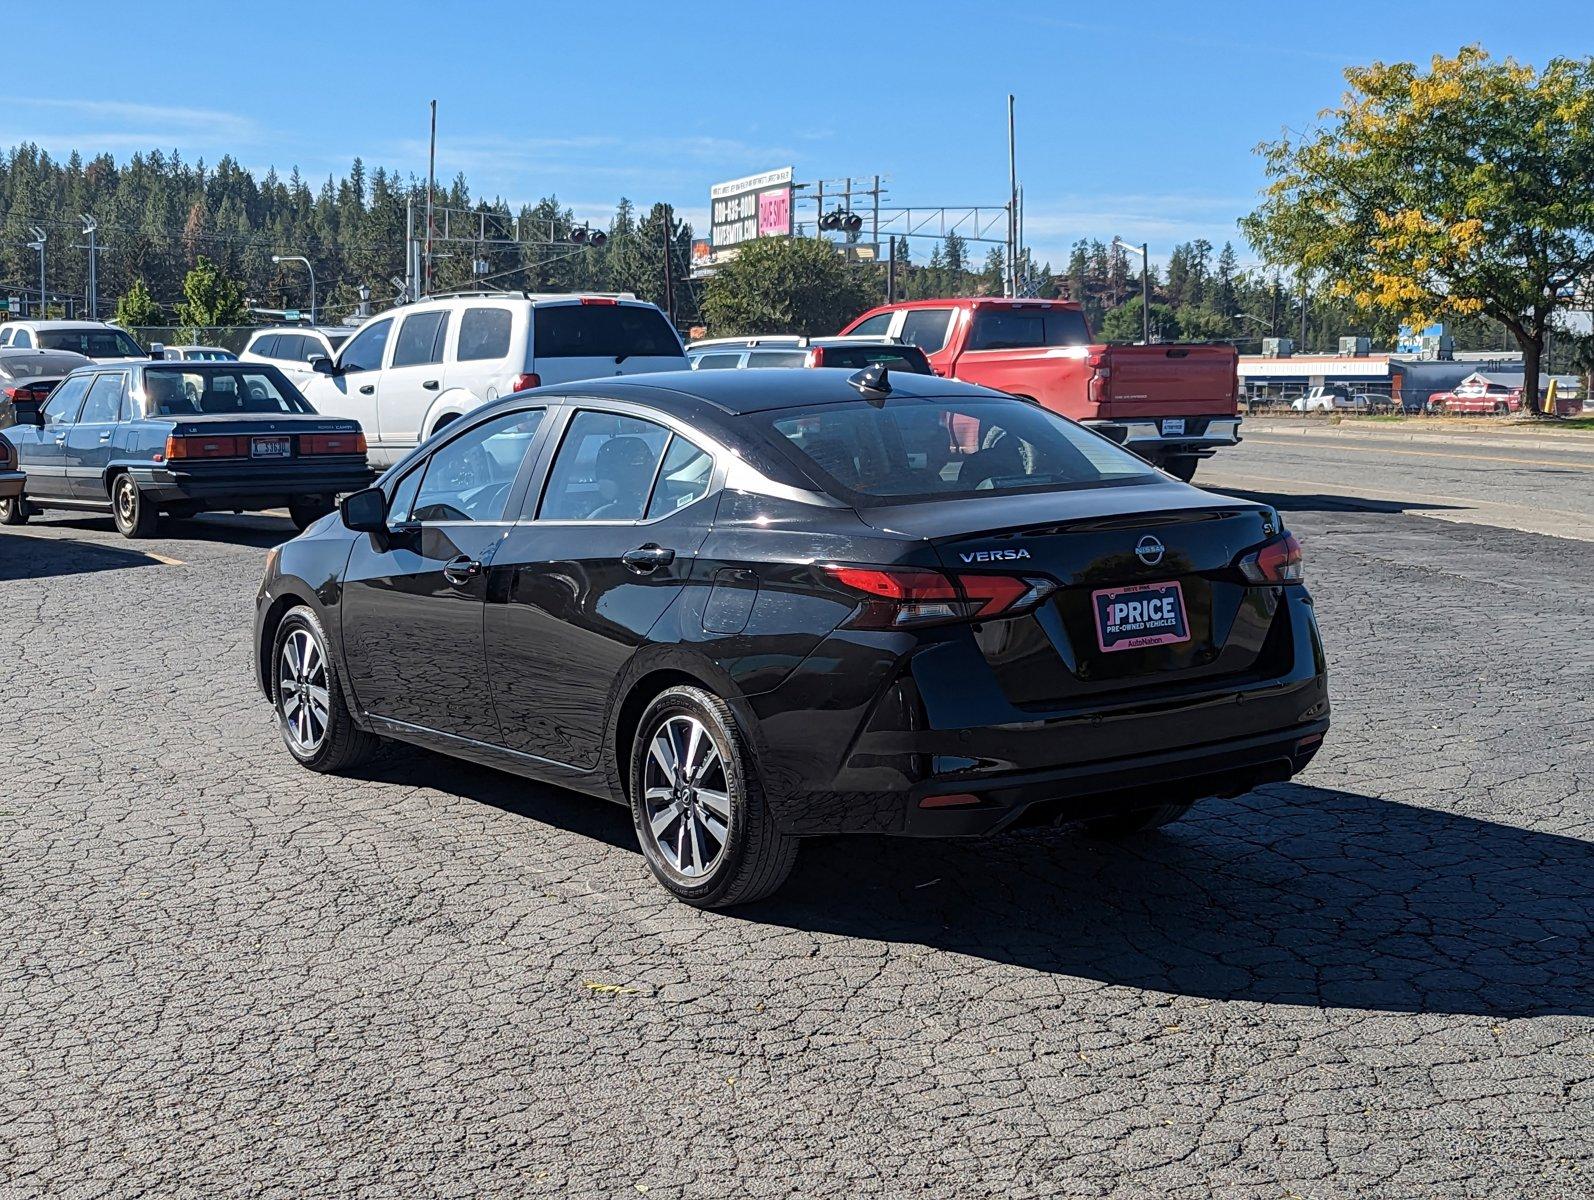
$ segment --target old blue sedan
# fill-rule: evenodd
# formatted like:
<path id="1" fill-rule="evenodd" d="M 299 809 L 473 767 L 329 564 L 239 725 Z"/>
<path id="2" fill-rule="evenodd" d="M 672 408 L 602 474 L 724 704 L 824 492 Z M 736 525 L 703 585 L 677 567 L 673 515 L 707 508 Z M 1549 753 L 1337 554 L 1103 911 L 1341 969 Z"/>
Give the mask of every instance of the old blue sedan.
<path id="1" fill-rule="evenodd" d="M 353 420 L 320 416 L 277 368 L 264 363 L 154 361 L 79 368 L 64 379 L 32 421 L 5 430 L 28 480 L 24 497 L 0 501 L 0 524 L 17 524 L 46 508 L 109 511 L 124 537 L 151 536 L 162 513 L 185 518 L 204 511 L 252 511 L 286 506 L 299 529 L 331 510 L 338 494 L 366 488 L 372 479 L 360 426 Z"/>

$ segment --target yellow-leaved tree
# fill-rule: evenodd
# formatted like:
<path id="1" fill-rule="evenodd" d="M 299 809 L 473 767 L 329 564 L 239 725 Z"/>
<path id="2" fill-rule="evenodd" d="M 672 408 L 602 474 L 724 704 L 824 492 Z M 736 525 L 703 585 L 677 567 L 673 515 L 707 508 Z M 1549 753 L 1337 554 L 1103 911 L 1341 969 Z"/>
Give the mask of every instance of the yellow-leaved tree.
<path id="1" fill-rule="evenodd" d="M 1425 72 L 1413 63 L 1379 63 L 1346 70 L 1349 89 L 1338 107 L 1323 111 L 1317 127 L 1261 146 L 1269 181 L 1261 206 L 1241 223 L 1248 238 L 1272 263 L 1329 276 L 1337 293 L 1368 309 L 1383 309 L 1415 324 L 1482 312 L 1510 329 L 1524 354 L 1524 406 L 1540 411 L 1539 372 L 1549 324 L 1594 274 L 1594 58 L 1555 58 L 1539 70 L 1469 45 L 1452 58 L 1434 56 Z"/>

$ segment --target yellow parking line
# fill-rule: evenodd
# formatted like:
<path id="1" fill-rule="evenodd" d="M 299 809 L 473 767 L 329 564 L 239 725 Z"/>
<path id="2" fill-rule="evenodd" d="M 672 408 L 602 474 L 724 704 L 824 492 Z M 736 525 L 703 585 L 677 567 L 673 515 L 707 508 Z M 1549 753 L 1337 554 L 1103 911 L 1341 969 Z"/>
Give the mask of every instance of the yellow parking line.
<path id="1" fill-rule="evenodd" d="M 1569 468 L 1576 470 L 1594 470 L 1594 463 L 1581 463 L 1552 460 L 1529 459 L 1477 453 L 1473 454 L 1451 454 L 1437 451 L 1405 450 L 1379 446 L 1360 446 L 1336 443 L 1335 448 L 1371 453 L 1402 455 L 1433 458 L 1446 458 L 1470 461 L 1484 461 Z M 1247 435 L 1244 441 L 1275 445 L 1302 445 L 1301 440 L 1269 438 L 1255 435 Z"/>
<path id="2" fill-rule="evenodd" d="M 167 556 L 148 551 L 134 551 L 165 565 L 178 566 L 187 565 L 185 561 Z"/>

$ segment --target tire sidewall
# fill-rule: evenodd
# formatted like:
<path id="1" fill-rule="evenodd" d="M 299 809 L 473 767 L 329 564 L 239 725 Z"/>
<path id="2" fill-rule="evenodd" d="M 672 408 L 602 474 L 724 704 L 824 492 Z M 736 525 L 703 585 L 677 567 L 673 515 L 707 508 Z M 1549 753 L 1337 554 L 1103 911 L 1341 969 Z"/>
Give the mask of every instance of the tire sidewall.
<path id="1" fill-rule="evenodd" d="M 325 633 L 313 611 L 304 605 L 291 610 L 279 624 L 272 642 L 269 677 L 272 708 L 278 731 L 283 743 L 296 760 L 314 769 L 321 760 L 328 757 L 339 730 L 339 723 L 349 719 L 338 701 L 341 697 L 338 689 L 341 685 Z M 329 697 L 327 729 L 316 751 L 308 755 L 302 752 L 287 735 L 279 697 L 283 645 L 289 635 L 298 630 L 307 631 L 316 641 L 327 668 L 326 674 Z"/>
<path id="2" fill-rule="evenodd" d="M 148 501 L 143 495 L 130 475 L 124 473 L 116 477 L 111 487 L 112 511 L 113 519 L 118 530 L 124 537 L 133 538 L 146 535 L 150 524 L 146 509 Z M 132 510 L 131 519 L 124 519 L 120 501 L 122 493 L 129 490 L 132 494 Z"/>
<path id="3" fill-rule="evenodd" d="M 30 515 L 30 511 L 25 498 L 19 497 L 0 500 L 0 525 L 14 526 L 24 524 Z"/>
<path id="4" fill-rule="evenodd" d="M 653 874 L 673 895 L 694 904 L 713 904 L 738 876 L 745 856 L 749 834 L 748 763 L 745 757 L 747 739 L 740 729 L 728 729 L 721 708 L 735 721 L 727 705 L 701 688 L 683 685 L 667 689 L 650 703 L 638 724 L 630 750 L 628 774 L 630 805 L 638 842 Z M 643 790 L 643 769 L 651 740 L 664 720 L 677 715 L 693 716 L 704 725 L 724 763 L 732 816 L 724 852 L 714 873 L 701 880 L 691 881 L 674 873 L 655 848 L 649 832 Z"/>

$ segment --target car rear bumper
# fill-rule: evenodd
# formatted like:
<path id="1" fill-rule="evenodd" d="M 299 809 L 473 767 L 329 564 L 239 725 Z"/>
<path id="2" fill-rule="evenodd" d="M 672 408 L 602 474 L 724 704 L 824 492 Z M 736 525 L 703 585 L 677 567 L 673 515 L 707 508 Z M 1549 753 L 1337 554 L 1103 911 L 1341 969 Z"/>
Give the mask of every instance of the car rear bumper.
<path id="1" fill-rule="evenodd" d="M 334 495 L 358 491 L 370 486 L 375 474 L 365 463 L 308 464 L 301 461 L 274 467 L 250 466 L 244 469 L 186 471 L 162 467 L 133 467 L 130 472 L 141 488 L 158 503 L 197 502 L 249 508 L 273 507 L 297 497 Z"/>
<path id="2" fill-rule="evenodd" d="M 23 495 L 26 479 L 26 474 L 20 471 L 0 471 L 0 499 L 14 499 Z"/>
<path id="3" fill-rule="evenodd" d="M 1188 455 L 1207 457 L 1220 448 L 1236 445 L 1242 440 L 1240 433 L 1241 417 L 1183 417 L 1185 433 L 1164 433 L 1166 419 L 1158 418 L 1111 420 L 1087 420 L 1080 423 L 1151 460 Z"/>

